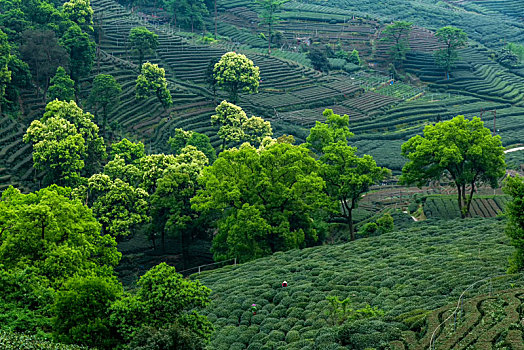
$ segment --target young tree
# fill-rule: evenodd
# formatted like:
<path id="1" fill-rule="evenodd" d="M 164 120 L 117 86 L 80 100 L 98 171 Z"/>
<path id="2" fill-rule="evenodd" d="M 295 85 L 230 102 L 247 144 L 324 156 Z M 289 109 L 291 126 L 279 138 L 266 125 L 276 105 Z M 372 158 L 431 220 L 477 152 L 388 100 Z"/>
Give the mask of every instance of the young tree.
<path id="1" fill-rule="evenodd" d="M 90 74 L 95 57 L 95 43 L 90 39 L 88 34 L 82 31 L 78 25 L 74 24 L 65 32 L 60 41 L 60 45 L 64 47 L 69 55 L 70 63 L 70 71 L 71 77 L 75 82 L 77 90 L 78 89 L 78 85 L 81 79 L 86 77 Z"/>
<path id="2" fill-rule="evenodd" d="M 506 194 L 510 195 L 514 199 L 506 205 L 506 213 L 508 220 L 506 228 L 506 233 L 510 240 L 510 244 L 514 246 L 516 250 L 510 260 L 510 267 L 507 273 L 518 273 L 524 269 L 524 182 L 522 177 L 518 176 L 516 177 L 509 177 L 506 181 L 503 189 Z"/>
<path id="3" fill-rule="evenodd" d="M 103 119 L 102 128 L 104 137 L 106 137 L 107 116 L 108 112 L 114 109 L 119 103 L 122 90 L 120 85 L 113 76 L 106 74 L 100 74 L 95 77 L 88 100 L 90 104 L 96 106 L 96 110 L 102 107 L 103 115 Z"/>
<path id="4" fill-rule="evenodd" d="M 310 61 L 314 69 L 322 72 L 326 72 L 327 73 L 329 71 L 330 65 L 325 51 L 320 48 L 316 47 L 311 47 L 307 53 L 306 55 L 307 57 Z"/>
<path id="5" fill-rule="evenodd" d="M 143 62 L 145 54 L 153 54 L 158 46 L 158 35 L 150 31 L 145 27 L 135 27 L 131 29 L 129 36 L 129 45 L 132 51 L 138 55 L 138 61 L 139 67 L 142 67 Z"/>
<path id="6" fill-rule="evenodd" d="M 348 62 L 358 66 L 361 64 L 361 60 L 359 56 L 359 52 L 355 49 L 353 49 L 351 53 L 349 55 L 347 59 Z"/>
<path id="7" fill-rule="evenodd" d="M 273 27 L 278 23 L 280 18 L 278 14 L 284 4 L 291 0 L 256 0 L 257 4 L 259 4 L 262 8 L 262 12 L 259 16 L 261 20 L 260 24 L 268 24 L 268 37 L 267 35 L 268 43 L 268 54 L 271 55 L 271 45 L 273 33 Z"/>
<path id="8" fill-rule="evenodd" d="M 408 158 L 408 162 L 403 167 L 400 181 L 405 184 L 425 185 L 429 181 L 435 180 L 439 181 L 442 177 L 449 179 L 457 188 L 457 201 L 461 217 L 465 218 L 469 215 L 471 202 L 476 188 L 481 184 L 488 184 L 495 188 L 499 180 L 505 173 L 504 149 L 501 143 L 500 136 L 492 136 L 490 130 L 484 127 L 484 123 L 477 117 L 467 121 L 464 116 L 460 115 L 449 121 L 441 122 L 434 125 L 427 125 L 424 129 L 424 136 L 416 135 L 402 145 L 402 155 Z M 468 196 L 466 186 L 470 187 Z"/>
<path id="9" fill-rule="evenodd" d="M 274 252 L 311 246 L 323 241 L 321 226 L 324 209 L 329 202 L 324 192 L 325 185 L 318 173 L 319 169 L 318 164 L 310 155 L 310 151 L 304 147 L 292 145 L 288 143 L 275 143 L 271 146 L 258 150 L 248 144 L 222 152 L 212 166 L 204 169 L 201 181 L 204 188 L 192 199 L 193 208 L 202 213 L 218 212 L 220 218 L 217 223 L 218 232 L 213 239 L 213 252 L 215 260 L 219 261 L 236 257 L 242 262 L 267 255 Z"/>
<path id="10" fill-rule="evenodd" d="M 68 102 L 75 99 L 75 93 L 74 82 L 69 76 L 66 72 L 64 68 L 60 66 L 57 70 L 56 74 L 50 81 L 51 85 L 49 88 L 47 98 L 48 102 L 52 101 L 56 99 Z"/>
<path id="11" fill-rule="evenodd" d="M 405 21 L 397 21 L 393 23 L 386 26 L 382 33 L 384 36 L 384 40 L 391 42 L 393 42 L 393 46 L 390 49 L 390 56 L 394 63 L 397 67 L 402 64 L 406 57 L 406 54 L 409 49 L 409 41 L 408 41 L 410 32 L 411 32 L 413 23 Z"/>
<path id="12" fill-rule="evenodd" d="M 263 139 L 267 137 L 271 137 L 273 134 L 270 121 L 266 121 L 262 118 L 254 116 L 252 116 L 245 121 L 242 125 L 242 130 L 244 135 L 243 140 L 248 142 L 252 145 L 256 147 L 261 144 Z"/>
<path id="13" fill-rule="evenodd" d="M 172 98 L 167 85 L 167 81 L 165 77 L 165 70 L 156 64 L 152 64 L 147 62 L 142 65 L 141 74 L 137 77 L 136 90 L 136 99 L 144 99 L 148 97 L 152 94 L 154 94 L 162 105 L 166 113 L 168 108 L 172 105 Z"/>
<path id="14" fill-rule="evenodd" d="M 437 64 L 445 70 L 447 79 L 449 79 L 449 72 L 453 67 L 458 58 L 457 49 L 466 45 L 467 45 L 468 39 L 467 34 L 461 29 L 450 26 L 446 26 L 438 30 L 435 35 L 439 41 L 446 46 L 442 49 L 435 52 L 435 60 Z"/>
<path id="15" fill-rule="evenodd" d="M 260 78 L 259 67 L 254 66 L 253 62 L 244 55 L 233 52 L 228 52 L 223 55 L 219 61 L 214 67 L 214 75 L 217 86 L 223 87 L 230 95 L 230 100 L 234 103 L 238 102 L 239 94 L 242 93 L 254 93 L 258 92 Z"/>
<path id="16" fill-rule="evenodd" d="M 28 63 L 34 80 L 37 86 L 40 85 L 43 89 L 45 100 L 50 78 L 56 73 L 58 66 L 67 67 L 68 61 L 68 56 L 66 50 L 59 45 L 54 32 L 49 30 L 45 31 L 31 30 L 27 30 L 22 33 L 20 50 L 23 60 Z M 36 92 L 39 93 L 38 87 Z"/>
<path id="17" fill-rule="evenodd" d="M 162 262 L 141 276 L 135 293 L 126 295 L 112 305 L 110 318 L 111 322 L 125 342 L 129 342 L 141 332 L 142 327 L 149 328 L 149 333 L 152 329 L 163 329 L 172 325 L 176 326 L 206 342 L 210 338 L 213 328 L 206 316 L 202 316 L 198 312 L 210 303 L 209 295 L 211 290 L 201 284 L 198 280 L 194 281 L 185 278 L 180 274 L 176 272 L 174 268 Z"/>

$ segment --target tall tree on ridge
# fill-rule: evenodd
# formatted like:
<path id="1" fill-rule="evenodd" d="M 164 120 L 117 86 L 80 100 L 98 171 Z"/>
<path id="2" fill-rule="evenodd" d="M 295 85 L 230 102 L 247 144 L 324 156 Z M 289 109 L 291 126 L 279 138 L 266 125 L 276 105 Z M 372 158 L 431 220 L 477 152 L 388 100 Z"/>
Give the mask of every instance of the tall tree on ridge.
<path id="1" fill-rule="evenodd" d="M 279 22 L 280 18 L 278 13 L 284 4 L 291 0 L 255 0 L 263 9 L 262 14 L 259 16 L 261 20 L 261 24 L 268 24 L 268 54 L 271 55 L 271 44 L 273 33 L 273 27 Z"/>

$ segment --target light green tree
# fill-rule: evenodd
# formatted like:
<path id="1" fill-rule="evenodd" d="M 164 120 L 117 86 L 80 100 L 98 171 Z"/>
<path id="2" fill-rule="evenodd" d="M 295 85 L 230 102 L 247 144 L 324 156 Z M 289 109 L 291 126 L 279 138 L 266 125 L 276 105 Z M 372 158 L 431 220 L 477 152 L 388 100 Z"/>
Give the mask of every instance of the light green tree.
<path id="1" fill-rule="evenodd" d="M 147 62 L 142 65 L 141 74 L 138 76 L 136 84 L 136 99 L 144 99 L 154 94 L 162 105 L 166 113 L 168 108 L 172 105 L 172 98 L 167 85 L 167 81 L 165 77 L 165 70 L 156 64 L 152 64 Z"/>
<path id="2" fill-rule="evenodd" d="M 234 103 L 238 103 L 239 93 L 256 93 L 258 90 L 260 79 L 259 67 L 254 66 L 253 62 L 244 55 L 233 52 L 229 52 L 224 54 L 214 68 L 214 75 L 217 86 L 222 87 L 230 94 L 230 100 Z"/>
<path id="3" fill-rule="evenodd" d="M 508 273 L 518 273 L 524 269 L 524 182 L 522 177 L 519 176 L 515 177 L 508 177 L 503 188 L 504 192 L 512 197 L 512 201 L 506 205 L 506 215 L 508 219 L 506 229 L 506 233 L 510 240 L 510 244 L 515 247 L 515 251 L 513 255 L 510 259 L 510 268 L 508 269 Z"/>
<path id="4" fill-rule="evenodd" d="M 212 325 L 205 316 L 201 316 L 198 312 L 210 303 L 209 295 L 211 290 L 203 285 L 197 280 L 186 279 L 180 274 L 176 272 L 174 268 L 162 262 L 141 276 L 135 293 L 126 295 L 111 306 L 111 322 L 125 342 L 130 342 L 137 334 L 141 332 L 141 328 L 148 328 L 151 335 L 151 329 L 160 330 L 173 324 L 205 341 L 209 339 L 213 329 Z"/>
<path id="5" fill-rule="evenodd" d="M 202 213 L 217 213 L 220 218 L 217 222 L 218 231 L 213 240 L 213 254 L 216 261 L 237 257 L 243 262 L 278 251 L 282 251 L 314 245 L 322 241 L 323 233 L 320 229 L 322 221 L 322 214 L 329 201 L 325 194 L 325 183 L 318 174 L 319 168 L 318 164 L 305 147 L 292 145 L 288 143 L 275 143 L 270 146 L 259 150 L 248 144 L 222 152 L 212 166 L 204 169 L 201 181 L 204 187 L 192 200 L 193 208 Z"/>
<path id="6" fill-rule="evenodd" d="M 85 112 L 73 101 L 59 101 L 55 100 L 50 102 L 46 106 L 45 112 L 41 121 L 44 122 L 47 118 L 54 117 L 58 117 L 66 120 L 75 125 L 78 131 L 82 136 L 85 142 L 87 155 L 84 159 L 85 167 L 84 175 L 90 175 L 100 170 L 101 164 L 107 156 L 105 144 L 103 138 L 99 136 L 99 128 L 94 122 L 94 117 L 90 112 Z"/>
<path id="7" fill-rule="evenodd" d="M 259 16 L 261 20 L 260 24 L 268 26 L 268 33 L 267 37 L 268 41 L 268 54 L 271 55 L 271 44 L 273 33 L 273 27 L 280 21 L 279 13 L 281 9 L 284 4 L 291 0 L 256 0 L 257 4 L 259 4 L 262 8 L 262 12 Z"/>
<path id="8" fill-rule="evenodd" d="M 465 218 L 469 215 L 471 202 L 475 191 L 480 184 L 488 184 L 495 188 L 499 180 L 505 173 L 504 149 L 501 143 L 500 136 L 492 136 L 490 130 L 484 127 L 484 123 L 477 117 L 467 121 L 464 116 L 460 115 L 451 120 L 431 125 L 427 125 L 424 129 L 423 136 L 418 135 L 410 139 L 402 145 L 402 155 L 409 159 L 403 168 L 400 181 L 405 184 L 415 184 L 420 187 L 424 185 L 429 181 L 439 181 L 443 178 L 448 179 L 457 189 L 457 201 L 461 217 Z M 469 186 L 469 196 L 467 192 Z"/>
<path id="9" fill-rule="evenodd" d="M 242 125 L 242 130 L 244 135 L 243 140 L 248 142 L 256 147 L 261 144 L 263 139 L 267 137 L 271 137 L 273 134 L 270 121 L 266 121 L 262 118 L 253 116 L 246 120 Z"/>
<path id="10" fill-rule="evenodd" d="M 339 115 L 334 113 L 332 109 L 325 109 L 323 115 L 326 119 L 325 123 L 316 120 L 316 125 L 310 130 L 310 134 L 306 140 L 306 146 L 319 156 L 323 154 L 323 148 L 328 145 L 342 141 L 346 144 L 349 138 L 353 136 L 349 129 L 349 115 Z"/>
<path id="11" fill-rule="evenodd" d="M 120 96 L 122 91 L 121 86 L 112 75 L 104 74 L 100 74 L 95 77 L 88 100 L 88 102 L 98 110 L 101 108 L 103 113 L 103 121 L 102 126 L 104 138 L 106 135 L 107 117 L 108 113 L 118 106 L 120 100 Z"/>
<path id="12" fill-rule="evenodd" d="M 80 177 L 79 173 L 85 166 L 84 160 L 87 155 L 87 151 L 84 139 L 77 129 L 75 125 L 64 119 L 59 117 L 51 117 L 42 122 L 38 120 L 32 122 L 24 136 L 24 142 L 31 142 L 33 145 L 33 160 L 35 169 L 45 171 L 44 184 L 76 185 Z"/>
<path id="13" fill-rule="evenodd" d="M 62 12 L 65 18 L 70 20 L 75 23 L 87 33 L 93 33 L 93 16 L 94 12 L 90 5 L 90 0 L 71 0 L 62 4 Z"/>
<path id="14" fill-rule="evenodd" d="M 438 66 L 442 67 L 446 71 L 446 76 L 449 80 L 449 73 L 453 67 L 458 58 L 458 54 L 457 49 L 467 45 L 468 41 L 467 34 L 461 29 L 450 26 L 446 26 L 438 30 L 435 35 L 439 41 L 446 46 L 442 49 L 435 52 L 435 60 Z"/>
<path id="15" fill-rule="evenodd" d="M 405 59 L 406 58 L 406 54 L 409 50 L 409 35 L 412 29 L 413 23 L 405 21 L 397 21 L 393 23 L 386 26 L 382 33 L 384 37 L 383 41 L 384 40 L 394 43 L 390 49 L 389 53 L 393 62 L 397 67 L 400 66 Z"/>
<path id="16" fill-rule="evenodd" d="M 66 72 L 64 68 L 60 66 L 57 69 L 55 76 L 51 79 L 50 84 L 51 84 L 48 90 L 47 97 L 48 102 L 56 99 L 68 102 L 75 99 L 75 93 L 74 82 L 69 76 Z"/>
<path id="17" fill-rule="evenodd" d="M 111 145 L 110 156 L 111 159 L 114 159 L 117 154 L 122 158 L 128 163 L 133 163 L 141 158 L 145 157 L 145 148 L 143 143 L 141 142 L 134 143 L 125 138 L 120 141 Z"/>
<path id="18" fill-rule="evenodd" d="M 145 54 L 153 54 L 158 46 L 158 35 L 150 31 L 145 27 L 135 27 L 130 30 L 128 41 L 129 41 L 130 50 L 138 55 L 138 62 L 140 68 L 143 63 Z"/>
<path id="19" fill-rule="evenodd" d="M 246 114 L 241 107 L 235 105 L 224 100 L 215 109 L 216 114 L 211 116 L 211 124 L 219 126 L 218 136 L 222 141 L 222 150 L 224 150 L 228 142 L 238 142 L 243 140 L 245 136 L 242 128 L 244 124 L 248 119 Z"/>

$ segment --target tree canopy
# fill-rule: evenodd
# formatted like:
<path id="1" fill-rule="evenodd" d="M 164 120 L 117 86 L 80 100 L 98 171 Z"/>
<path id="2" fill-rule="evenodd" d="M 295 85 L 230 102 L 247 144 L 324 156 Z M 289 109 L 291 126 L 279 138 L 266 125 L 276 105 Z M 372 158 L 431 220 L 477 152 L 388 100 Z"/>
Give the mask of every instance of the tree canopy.
<path id="1" fill-rule="evenodd" d="M 280 18 L 278 14 L 284 4 L 291 0 L 255 0 L 262 8 L 262 12 L 259 16 L 261 20 L 259 24 L 264 24 L 268 26 L 268 37 L 267 35 L 268 43 L 268 54 L 271 55 L 271 44 L 273 33 L 273 27 L 278 23 Z"/>
<path id="2" fill-rule="evenodd" d="M 129 37 L 129 45 L 132 51 L 138 55 L 138 61 L 139 67 L 143 67 L 142 66 L 145 54 L 153 54 L 158 46 L 158 35 L 150 31 L 145 27 L 135 27 L 130 30 Z"/>
<path id="3" fill-rule="evenodd" d="M 524 182 L 522 177 L 519 176 L 515 177 L 510 177 L 505 181 L 504 192 L 512 197 L 512 201 L 507 204 L 506 209 L 506 214 L 508 218 L 506 233 L 510 240 L 511 245 L 515 246 L 515 251 L 513 255 L 510 259 L 510 267 L 508 271 L 510 273 L 516 273 L 524 269 Z"/>
<path id="4" fill-rule="evenodd" d="M 392 47 L 390 49 L 390 54 L 393 61 L 395 65 L 399 65 L 405 60 L 406 54 L 409 49 L 409 35 L 412 28 L 413 23 L 405 21 L 397 21 L 393 23 L 386 26 L 382 33 L 384 35 L 384 39 L 393 43 Z"/>
<path id="5" fill-rule="evenodd" d="M 141 74 L 137 77 L 136 84 L 136 99 L 144 99 L 153 94 L 161 104 L 165 111 L 172 105 L 172 97 L 167 85 L 167 81 L 165 77 L 165 70 L 156 64 L 152 64 L 147 62 L 142 65 Z"/>
<path id="6" fill-rule="evenodd" d="M 425 185 L 429 181 L 438 181 L 444 178 L 448 179 L 456 186 L 458 193 L 457 201 L 462 219 L 469 215 L 471 202 L 476 188 L 481 184 L 487 184 L 496 187 L 499 180 L 505 173 L 504 149 L 501 143 L 500 136 L 493 136 L 490 131 L 477 116 L 470 120 L 460 115 L 451 120 L 426 126 L 423 132 L 424 136 L 416 135 L 402 145 L 402 155 L 409 159 L 403 168 L 400 181 L 405 184 Z M 469 197 L 467 193 L 467 186 L 469 186 Z"/>
<path id="7" fill-rule="evenodd" d="M 73 80 L 69 76 L 63 67 L 59 66 L 55 75 L 50 81 L 51 85 L 48 90 L 47 101 L 52 101 L 56 99 L 67 102 L 75 100 L 75 84 Z"/>
<path id="8" fill-rule="evenodd" d="M 105 137 L 108 113 L 118 106 L 122 90 L 121 86 L 112 75 L 106 74 L 99 74 L 94 79 L 88 100 L 91 105 L 95 106 L 96 110 L 101 108 L 103 113 L 103 133 Z"/>
<path id="9" fill-rule="evenodd" d="M 218 86 L 224 88 L 229 94 L 230 100 L 234 103 L 238 102 L 239 94 L 242 93 L 247 93 L 249 94 L 258 92 L 258 90 L 260 79 L 259 67 L 254 66 L 253 62 L 244 55 L 233 52 L 228 52 L 223 55 L 219 61 L 214 67 L 214 75 L 217 85 Z"/>
<path id="10" fill-rule="evenodd" d="M 458 58 L 457 49 L 467 45 L 468 39 L 467 34 L 461 29 L 450 26 L 440 28 L 435 35 L 439 41 L 445 45 L 445 48 L 442 49 L 435 52 L 435 57 L 436 63 L 446 71 L 447 75 L 453 67 Z"/>

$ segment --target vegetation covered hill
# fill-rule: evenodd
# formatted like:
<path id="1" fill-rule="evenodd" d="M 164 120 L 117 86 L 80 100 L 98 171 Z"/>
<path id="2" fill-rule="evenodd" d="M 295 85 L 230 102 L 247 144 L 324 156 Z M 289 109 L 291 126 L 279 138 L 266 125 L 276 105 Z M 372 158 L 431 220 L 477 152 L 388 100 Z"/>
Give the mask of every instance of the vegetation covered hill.
<path id="1" fill-rule="evenodd" d="M 453 302 L 472 283 L 483 278 L 503 274 L 507 268 L 507 257 L 510 251 L 503 233 L 504 221 L 490 219 L 473 219 L 465 221 L 431 221 L 419 223 L 408 229 L 336 246 L 324 246 L 275 254 L 249 263 L 224 268 L 195 276 L 212 289 L 212 302 L 205 312 L 216 328 L 211 344 L 213 349 L 335 349 L 337 341 L 337 328 L 333 326 L 327 296 L 335 296 L 342 299 L 350 297 L 352 309 L 363 308 L 366 304 L 383 309 L 388 316 L 398 316 L 414 310 L 430 311 Z M 254 302 L 259 307 L 255 316 L 249 309 Z M 511 288 L 506 279 L 498 288 Z M 288 287 L 284 288 L 280 285 L 284 280 L 288 282 Z M 389 333 L 385 332 L 383 340 L 388 340 Z"/>

